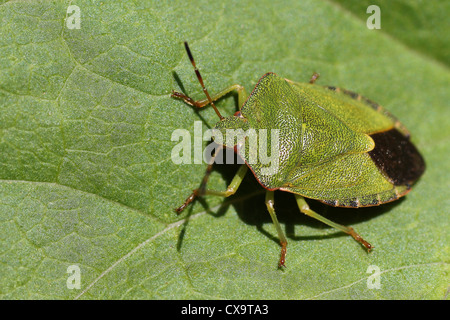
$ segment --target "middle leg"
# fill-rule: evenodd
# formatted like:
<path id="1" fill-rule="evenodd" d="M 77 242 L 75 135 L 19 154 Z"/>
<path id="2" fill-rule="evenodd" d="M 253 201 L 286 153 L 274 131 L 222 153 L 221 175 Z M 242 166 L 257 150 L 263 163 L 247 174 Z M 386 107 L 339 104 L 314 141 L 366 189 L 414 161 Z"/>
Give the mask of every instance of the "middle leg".
<path id="1" fill-rule="evenodd" d="M 281 247 L 281 252 L 279 264 L 279 267 L 285 266 L 285 260 L 287 248 L 287 240 L 282 230 L 277 218 L 274 207 L 274 192 L 272 191 L 267 191 L 265 200 L 267 208 L 277 231 L 280 242 Z"/>

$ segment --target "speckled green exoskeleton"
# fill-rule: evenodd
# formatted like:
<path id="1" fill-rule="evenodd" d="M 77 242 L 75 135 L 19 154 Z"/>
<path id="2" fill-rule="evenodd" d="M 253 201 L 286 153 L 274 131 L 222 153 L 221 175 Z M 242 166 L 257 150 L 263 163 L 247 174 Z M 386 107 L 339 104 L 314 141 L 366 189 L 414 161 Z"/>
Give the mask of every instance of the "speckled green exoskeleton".
<path id="1" fill-rule="evenodd" d="M 272 174 L 263 174 L 264 166 L 258 161 L 249 161 L 250 144 L 245 144 L 245 149 L 223 138 L 221 142 L 224 147 L 234 149 L 245 161 L 225 191 L 215 191 L 205 188 L 214 161 L 212 157 L 201 184 L 176 211 L 180 212 L 197 197 L 210 194 L 227 197 L 235 193 L 249 168 L 259 182 L 266 190 L 266 205 L 277 231 L 281 246 L 280 267 L 285 265 L 287 240 L 276 217 L 274 206 L 274 190 L 293 192 L 301 212 L 350 235 L 370 251 L 373 246 L 351 228 L 333 222 L 310 209 L 304 198 L 316 199 L 330 206 L 353 208 L 375 206 L 398 199 L 409 192 L 413 183 L 421 176 L 425 169 L 423 158 L 409 139 L 410 135 L 406 128 L 392 115 L 376 103 L 358 94 L 339 88 L 314 84 L 319 74 L 314 74 L 309 83 L 300 83 L 285 79 L 273 73 L 267 73 L 261 77 L 249 97 L 242 86 L 235 84 L 210 97 L 207 90 L 186 42 L 185 47 L 207 99 L 195 101 L 182 93 L 173 92 L 172 97 L 183 99 L 186 103 L 199 108 L 211 105 L 220 119 L 214 129 L 225 137 L 229 129 L 242 129 L 245 133 L 250 129 L 278 130 L 278 169 Z M 234 90 L 238 93 L 240 110 L 230 117 L 223 117 L 214 104 L 217 99 Z"/>

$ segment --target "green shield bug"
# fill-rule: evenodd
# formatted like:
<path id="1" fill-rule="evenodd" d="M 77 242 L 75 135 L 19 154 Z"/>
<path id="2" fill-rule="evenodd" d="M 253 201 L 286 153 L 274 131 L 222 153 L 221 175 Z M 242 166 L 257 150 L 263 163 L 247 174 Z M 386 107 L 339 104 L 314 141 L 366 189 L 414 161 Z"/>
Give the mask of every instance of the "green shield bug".
<path id="1" fill-rule="evenodd" d="M 244 161 L 225 192 L 206 189 L 206 184 L 212 169 L 216 153 L 211 159 L 199 188 L 195 190 L 177 210 L 178 214 L 197 197 L 204 195 L 217 195 L 227 197 L 235 193 L 249 168 L 259 182 L 266 190 L 266 205 L 277 231 L 281 246 L 280 267 L 285 265 L 287 240 L 277 219 L 274 207 L 274 191 L 279 190 L 293 193 L 301 212 L 326 224 L 350 235 L 370 252 L 372 246 L 353 229 L 333 222 L 310 209 L 304 198 L 316 199 L 330 206 L 353 208 L 375 206 L 396 200 L 409 192 L 413 183 L 421 176 L 425 169 L 424 160 L 414 145 L 410 142 L 408 130 L 393 116 L 378 104 L 358 94 L 340 88 L 315 84 L 319 74 L 314 74 L 309 83 L 300 83 L 285 79 L 273 73 L 262 75 L 249 97 L 241 85 L 233 85 L 212 96 L 208 92 L 186 41 L 185 48 L 207 99 L 196 101 L 182 93 L 173 91 L 172 97 L 184 100 L 187 104 L 200 108 L 211 105 L 220 119 L 214 129 L 213 137 L 221 146 L 234 149 Z M 237 91 L 240 110 L 230 117 L 223 117 L 213 103 L 233 90 Z M 255 155 L 255 148 L 275 146 L 276 169 L 271 171 L 267 165 Z M 245 133 L 242 139 L 225 139 L 231 130 L 240 130 Z M 261 136 L 262 130 L 277 131 L 276 142 Z M 256 136 L 256 144 L 249 143 Z M 220 136 L 219 142 L 214 138 Z"/>

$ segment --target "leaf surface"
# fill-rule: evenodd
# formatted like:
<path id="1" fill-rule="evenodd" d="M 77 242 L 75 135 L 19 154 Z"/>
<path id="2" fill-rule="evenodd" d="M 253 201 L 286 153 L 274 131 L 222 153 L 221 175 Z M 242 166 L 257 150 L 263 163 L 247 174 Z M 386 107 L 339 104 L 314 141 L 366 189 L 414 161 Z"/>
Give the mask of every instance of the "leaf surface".
<path id="1" fill-rule="evenodd" d="M 381 30 L 368 30 L 366 7 L 348 8 L 339 2 L 289 1 L 281 5 L 271 1 L 246 2 L 236 1 L 144 2 L 70 2 L 81 10 L 80 30 L 66 27 L 74 12 L 67 13 L 68 2 L 8 1 L 0 6 L 0 194 L 1 273 L 0 297 L 8 299 L 443 299 L 448 285 L 450 181 L 449 146 L 450 133 L 448 39 L 446 29 L 433 38 L 433 46 L 429 48 L 415 40 L 416 26 L 405 28 L 405 39 L 397 36 L 404 26 L 389 19 L 403 2 L 382 6 Z M 199 100 L 204 97 L 181 43 L 187 39 L 210 92 L 218 91 L 234 83 L 242 84 L 249 93 L 260 77 L 270 71 L 296 81 L 307 82 L 314 71 L 321 74 L 318 84 L 344 87 L 377 101 L 398 117 L 412 131 L 412 139 L 426 159 L 427 170 L 406 199 L 371 209 L 335 209 L 310 200 L 313 209 L 338 223 L 352 226 L 376 247 L 369 255 L 353 239 L 300 214 L 291 195 L 279 192 L 275 196 L 277 215 L 288 237 L 287 269 L 276 270 L 280 247 L 264 203 L 264 192 L 250 174 L 236 195 L 226 200 L 207 196 L 178 216 L 173 211 L 201 181 L 206 164 L 174 164 L 171 159 L 173 131 L 184 128 L 194 135 L 194 121 L 202 121 L 203 131 L 213 126 L 218 119 L 211 107 L 197 112 L 169 96 L 172 89 L 181 90 Z M 437 0 L 409 7 L 405 18 L 414 21 L 443 16 Z M 211 177 L 209 188 L 224 190 L 238 167 L 218 165 Z M 235 113 L 237 100 L 230 96 L 217 102 L 224 115 Z M 72 274 L 66 270 L 75 264 L 80 269 L 80 289 L 68 289 Z M 381 289 L 370 289 L 373 278 L 368 266 L 379 267 Z M 434 26 L 424 23 L 423 32 L 432 35 Z"/>

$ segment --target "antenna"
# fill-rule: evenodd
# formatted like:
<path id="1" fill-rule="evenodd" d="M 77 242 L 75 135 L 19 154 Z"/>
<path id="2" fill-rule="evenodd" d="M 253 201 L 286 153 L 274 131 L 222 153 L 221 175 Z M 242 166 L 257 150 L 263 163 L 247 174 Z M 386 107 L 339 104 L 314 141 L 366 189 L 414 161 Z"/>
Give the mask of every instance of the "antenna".
<path id="1" fill-rule="evenodd" d="M 185 40 L 184 45 L 186 50 L 189 58 L 194 68 L 197 77 L 208 100 L 214 109 L 220 120 L 224 119 L 224 118 L 220 113 L 213 102 L 204 84 L 203 79 L 195 63 L 194 59 L 187 42 Z"/>

